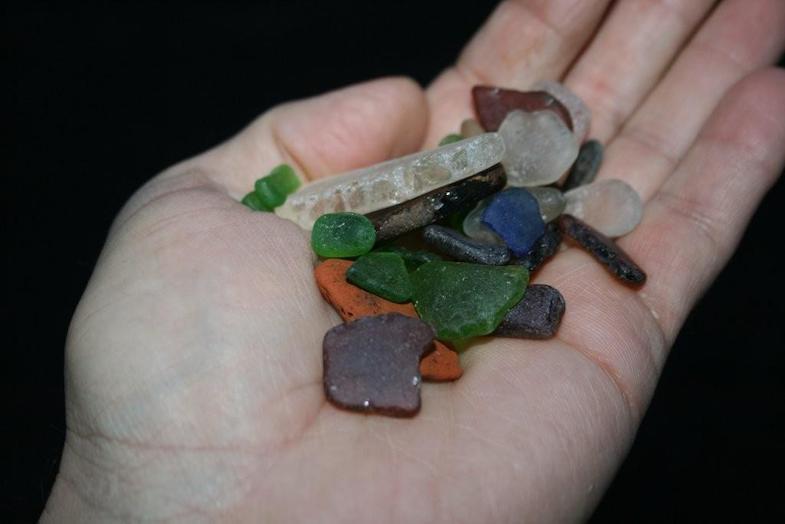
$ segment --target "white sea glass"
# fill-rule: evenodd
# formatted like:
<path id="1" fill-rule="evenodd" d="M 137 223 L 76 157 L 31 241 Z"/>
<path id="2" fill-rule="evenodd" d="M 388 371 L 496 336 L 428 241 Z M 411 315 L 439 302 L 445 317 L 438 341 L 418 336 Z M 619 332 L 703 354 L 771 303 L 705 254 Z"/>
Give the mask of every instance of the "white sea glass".
<path id="1" fill-rule="evenodd" d="M 283 205 L 274 210 L 277 215 L 292 220 L 309 231 L 318 217 L 326 213 L 348 211 L 365 214 L 399 204 L 438 188 L 472 176 L 500 162 L 504 156 L 505 148 L 502 138 L 496 133 L 486 133 L 433 149 L 416 153 L 307 184 L 295 193 L 289 196 Z"/>

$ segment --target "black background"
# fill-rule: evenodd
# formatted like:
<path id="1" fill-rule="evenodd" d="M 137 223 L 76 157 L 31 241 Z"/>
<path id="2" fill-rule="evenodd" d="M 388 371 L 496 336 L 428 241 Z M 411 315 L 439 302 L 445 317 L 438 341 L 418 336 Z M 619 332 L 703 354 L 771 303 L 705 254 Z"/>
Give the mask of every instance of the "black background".
<path id="1" fill-rule="evenodd" d="M 63 347 L 69 320 L 88 279 L 114 214 L 137 187 L 160 170 L 226 139 L 261 112 L 282 101 L 311 95 L 372 77 L 406 73 L 425 85 L 454 58 L 470 35 L 488 15 L 496 2 L 280 2 L 201 2 L 110 4 L 84 3 L 63 8 L 33 2 L 3 7 L 3 189 L 5 276 L 2 311 L 2 390 L 5 445 L 0 483 L 0 513 L 22 523 L 36 520 L 42 509 L 55 476 L 64 436 Z M 686 521 L 785 521 L 782 482 L 785 447 L 785 309 L 782 301 L 784 272 L 778 255 L 785 193 L 782 179 L 760 207 L 736 254 L 690 318 L 679 337 L 631 453 L 593 518 L 595 522 Z"/>

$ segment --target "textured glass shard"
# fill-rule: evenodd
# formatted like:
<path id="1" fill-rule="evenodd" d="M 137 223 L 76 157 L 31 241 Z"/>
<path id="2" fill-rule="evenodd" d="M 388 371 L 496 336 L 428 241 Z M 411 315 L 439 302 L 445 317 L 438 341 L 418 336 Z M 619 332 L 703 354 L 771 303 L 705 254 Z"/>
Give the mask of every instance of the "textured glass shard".
<path id="1" fill-rule="evenodd" d="M 506 152 L 502 163 L 508 176 L 508 184 L 514 186 L 536 186 L 549 184 L 558 180 L 570 167 L 577 157 L 579 146 L 574 134 L 566 127 L 562 120 L 549 111 L 541 111 L 530 113 L 516 110 L 508 114 L 498 131 L 505 143 Z"/>
<path id="2" fill-rule="evenodd" d="M 605 179 L 575 188 L 565 193 L 567 204 L 565 212 L 574 216 L 584 221 L 605 235 L 611 237 L 618 237 L 629 233 L 637 226 L 641 219 L 643 210 L 643 206 L 639 195 L 633 188 L 623 181 L 615 179 Z"/>
<path id="3" fill-rule="evenodd" d="M 297 192 L 289 196 L 285 203 L 274 210 L 279 216 L 292 220 L 305 229 L 311 229 L 315 220 L 324 213 L 347 211 L 365 214 L 400 204 L 440 187 L 457 182 L 476 174 L 500 162 L 504 155 L 504 143 L 497 133 L 486 133 L 430 150 L 417 153 L 332 177 L 328 177 L 305 186 Z"/>
<path id="4" fill-rule="evenodd" d="M 531 89 L 544 91 L 552 96 L 557 100 L 568 110 L 572 124 L 572 129 L 579 143 L 582 143 L 588 135 L 591 121 L 591 112 L 584 102 L 574 93 L 561 83 L 548 80 L 542 80 L 535 84 Z"/>

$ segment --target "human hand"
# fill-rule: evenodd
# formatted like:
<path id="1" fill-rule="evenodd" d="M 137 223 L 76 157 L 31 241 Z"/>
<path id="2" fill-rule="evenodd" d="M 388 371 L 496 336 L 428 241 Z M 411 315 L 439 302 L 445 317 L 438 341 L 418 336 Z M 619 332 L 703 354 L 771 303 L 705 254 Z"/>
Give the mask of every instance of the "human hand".
<path id="1" fill-rule="evenodd" d="M 163 173 L 139 192 L 120 214 L 71 327 L 67 348 L 68 435 L 59 478 L 45 516 L 57 520 L 163 519 L 202 520 L 502 521 L 575 519 L 588 515 L 628 448 L 676 333 L 692 305 L 730 255 L 758 201 L 780 171 L 785 140 L 785 78 L 781 72 L 757 70 L 773 60 L 782 47 L 785 6 L 780 2 L 729 0 L 701 24 L 710 2 L 619 4 L 572 66 L 602 15 L 606 3 L 523 2 L 503 4 L 460 59 L 425 92 L 402 78 L 376 81 L 270 111 L 232 141 Z M 619 285 L 585 255 L 573 248 L 557 256 L 536 278 L 557 286 L 569 305 L 557 340 L 532 342 L 491 339 L 480 341 L 463 355 L 464 377 L 456 383 L 423 386 L 423 411 L 411 421 L 346 414 L 325 403 L 321 383 L 321 338 L 339 320 L 315 289 L 307 234 L 270 214 L 251 213 L 235 202 L 267 168 L 286 160 L 314 179 L 431 146 L 471 114 L 469 87 L 478 82 L 523 88 L 540 78 L 561 77 L 593 108 L 592 135 L 608 145 L 601 178 L 623 178 L 648 202 L 642 225 L 620 243 L 649 273 L 649 282 L 637 293 Z M 696 39 L 687 44 L 688 34 L 700 25 Z"/>

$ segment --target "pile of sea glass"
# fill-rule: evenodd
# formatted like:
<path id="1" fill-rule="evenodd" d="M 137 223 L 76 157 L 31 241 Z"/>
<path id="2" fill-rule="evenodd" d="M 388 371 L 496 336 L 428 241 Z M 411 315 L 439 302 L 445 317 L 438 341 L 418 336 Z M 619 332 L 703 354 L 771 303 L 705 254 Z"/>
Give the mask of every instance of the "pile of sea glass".
<path id="1" fill-rule="evenodd" d="M 462 374 L 457 350 L 465 350 L 473 337 L 494 336 L 540 339 L 554 336 L 565 310 L 565 300 L 556 288 L 543 284 L 529 284 L 530 275 L 556 254 L 564 238 L 589 253 L 625 284 L 643 285 L 646 275 L 612 239 L 630 232 L 640 222 L 642 207 L 638 194 L 622 180 L 604 179 L 594 182 L 602 159 L 602 145 L 587 138 L 591 113 L 578 97 L 560 84 L 546 80 L 527 92 L 477 85 L 472 92 L 477 118 L 462 122 L 459 134 L 445 136 L 439 147 L 308 184 L 296 192 L 291 184 L 269 209 L 311 231 L 312 248 L 322 258 L 314 272 L 320 292 L 346 322 L 327 332 L 323 344 L 325 396 L 335 405 L 348 410 L 408 417 L 419 412 L 421 381 L 456 381 Z"/>

